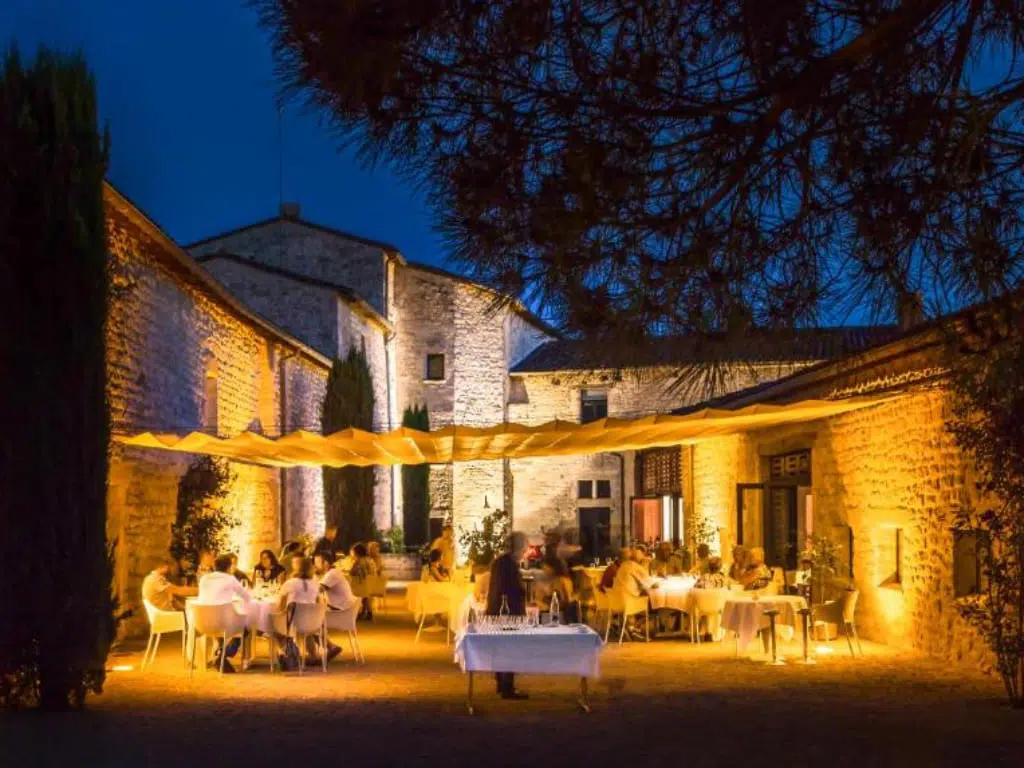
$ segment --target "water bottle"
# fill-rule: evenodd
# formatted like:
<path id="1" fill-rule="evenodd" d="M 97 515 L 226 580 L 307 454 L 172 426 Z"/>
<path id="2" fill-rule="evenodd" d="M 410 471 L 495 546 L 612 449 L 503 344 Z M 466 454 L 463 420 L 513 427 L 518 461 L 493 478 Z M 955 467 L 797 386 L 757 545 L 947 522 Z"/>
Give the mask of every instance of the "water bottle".
<path id="1" fill-rule="evenodd" d="M 559 606 L 558 595 L 556 591 L 552 595 L 550 606 L 549 617 L 550 623 L 553 625 L 560 623 Z"/>
<path id="2" fill-rule="evenodd" d="M 502 599 L 499 611 L 499 617 L 504 618 L 509 616 L 510 610 L 508 604 L 506 595 L 502 595 Z"/>

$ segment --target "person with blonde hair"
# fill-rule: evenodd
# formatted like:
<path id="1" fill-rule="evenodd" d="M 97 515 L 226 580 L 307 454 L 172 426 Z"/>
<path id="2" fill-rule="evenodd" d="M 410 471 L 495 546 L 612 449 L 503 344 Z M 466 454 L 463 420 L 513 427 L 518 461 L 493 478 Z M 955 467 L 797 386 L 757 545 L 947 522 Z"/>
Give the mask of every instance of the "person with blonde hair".
<path id="1" fill-rule="evenodd" d="M 747 556 L 747 548 L 740 544 L 738 544 L 732 547 L 732 562 L 729 569 L 728 574 L 729 579 L 733 581 L 740 581 L 746 566 Z"/>
<path id="2" fill-rule="evenodd" d="M 747 551 L 746 563 L 739 580 L 746 590 L 750 591 L 762 589 L 768 586 L 772 580 L 772 573 L 765 563 L 765 554 L 762 547 L 753 547 Z"/>

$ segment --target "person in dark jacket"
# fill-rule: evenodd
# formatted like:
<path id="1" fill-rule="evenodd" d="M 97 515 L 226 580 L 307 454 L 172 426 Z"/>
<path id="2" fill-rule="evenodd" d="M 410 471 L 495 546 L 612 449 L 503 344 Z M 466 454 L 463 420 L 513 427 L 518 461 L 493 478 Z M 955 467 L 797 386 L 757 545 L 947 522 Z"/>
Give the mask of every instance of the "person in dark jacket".
<path id="1" fill-rule="evenodd" d="M 487 604 L 487 614 L 492 615 L 499 615 L 503 600 L 507 605 L 509 616 L 522 616 L 526 614 L 526 591 L 520 576 L 519 564 L 526 552 L 528 546 L 526 536 L 519 532 L 514 532 L 510 535 L 507 551 L 496 558 L 491 565 Z M 513 673 L 501 672 L 495 674 L 497 691 L 504 699 L 525 699 L 528 695 L 515 689 Z"/>

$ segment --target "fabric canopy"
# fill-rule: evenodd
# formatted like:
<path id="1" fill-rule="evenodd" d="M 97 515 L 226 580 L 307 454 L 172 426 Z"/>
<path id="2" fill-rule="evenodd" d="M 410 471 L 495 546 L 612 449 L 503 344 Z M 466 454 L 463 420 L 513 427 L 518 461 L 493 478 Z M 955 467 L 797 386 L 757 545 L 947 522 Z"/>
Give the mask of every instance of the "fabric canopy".
<path id="1" fill-rule="evenodd" d="M 689 444 L 713 437 L 786 424 L 815 420 L 876 404 L 893 397 L 856 397 L 839 400 L 807 400 L 784 405 L 758 404 L 734 410 L 705 409 L 684 415 L 655 415 L 632 419 L 606 418 L 585 424 L 556 420 L 534 426 L 506 423 L 483 428 L 450 426 L 427 432 L 403 427 L 381 434 L 351 428 L 326 436 L 301 430 L 273 439 L 248 431 L 227 439 L 196 432 L 186 435 L 146 432 L 129 436 L 115 436 L 115 440 L 124 445 L 230 458 L 277 467 L 406 465 L 600 453 Z"/>

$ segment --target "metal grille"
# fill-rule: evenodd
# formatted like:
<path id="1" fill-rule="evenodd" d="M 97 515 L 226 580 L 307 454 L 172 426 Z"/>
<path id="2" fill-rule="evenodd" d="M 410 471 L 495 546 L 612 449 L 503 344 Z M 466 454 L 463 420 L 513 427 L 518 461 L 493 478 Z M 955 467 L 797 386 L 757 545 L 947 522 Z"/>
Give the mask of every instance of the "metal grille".
<path id="1" fill-rule="evenodd" d="M 641 488 L 643 496 L 650 496 L 681 493 L 681 452 L 679 447 L 656 449 L 643 452 L 639 454 L 641 463 Z"/>
<path id="2" fill-rule="evenodd" d="M 770 460 L 770 476 L 772 480 L 790 479 L 810 475 L 810 450 L 801 451 L 773 456 Z"/>

